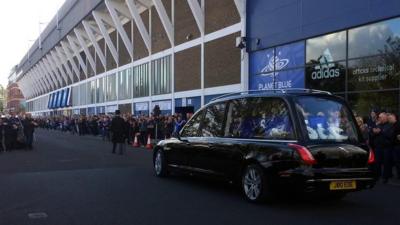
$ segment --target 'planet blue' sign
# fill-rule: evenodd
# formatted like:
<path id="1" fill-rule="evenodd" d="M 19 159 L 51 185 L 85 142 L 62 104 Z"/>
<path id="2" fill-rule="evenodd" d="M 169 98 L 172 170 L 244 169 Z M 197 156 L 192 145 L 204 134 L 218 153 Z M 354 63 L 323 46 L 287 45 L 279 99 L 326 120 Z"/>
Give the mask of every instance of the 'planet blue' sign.
<path id="1" fill-rule="evenodd" d="M 298 42 L 292 44 L 250 53 L 249 72 L 250 72 L 249 89 L 254 90 L 283 89 L 288 88 L 304 88 L 305 84 L 304 71 L 305 55 L 304 42 Z"/>

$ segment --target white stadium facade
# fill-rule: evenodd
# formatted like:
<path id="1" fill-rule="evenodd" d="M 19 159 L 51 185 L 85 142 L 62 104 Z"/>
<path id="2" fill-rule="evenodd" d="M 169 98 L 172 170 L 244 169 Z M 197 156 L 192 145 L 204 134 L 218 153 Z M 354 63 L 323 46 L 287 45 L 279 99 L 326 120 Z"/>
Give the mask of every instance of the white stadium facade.
<path id="1" fill-rule="evenodd" d="M 26 99 L 26 111 L 38 116 L 45 115 L 89 115 L 110 113 L 119 108 L 123 113 L 140 114 L 149 114 L 155 105 L 159 105 L 163 114 L 170 114 L 180 111 L 195 111 L 216 96 L 229 92 L 248 89 L 248 57 L 246 51 L 237 47 L 240 37 L 245 37 L 246 25 L 245 0 L 67 0 L 33 45 L 17 67 L 17 81 Z"/>

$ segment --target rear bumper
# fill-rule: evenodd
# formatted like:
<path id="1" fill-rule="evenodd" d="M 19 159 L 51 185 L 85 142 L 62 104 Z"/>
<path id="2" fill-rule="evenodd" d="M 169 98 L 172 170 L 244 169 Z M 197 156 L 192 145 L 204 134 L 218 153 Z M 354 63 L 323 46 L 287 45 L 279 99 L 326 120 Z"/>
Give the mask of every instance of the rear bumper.
<path id="1" fill-rule="evenodd" d="M 350 192 L 373 188 L 376 182 L 373 174 L 370 170 L 366 168 L 344 169 L 334 169 L 330 168 L 326 169 L 321 169 L 307 168 L 305 169 L 298 169 L 286 171 L 279 173 L 279 178 L 281 185 L 288 187 L 296 187 L 296 191 L 309 192 Z M 331 182 L 339 182 L 342 181 L 356 181 L 356 189 L 338 190 L 330 190 L 330 186 Z"/>

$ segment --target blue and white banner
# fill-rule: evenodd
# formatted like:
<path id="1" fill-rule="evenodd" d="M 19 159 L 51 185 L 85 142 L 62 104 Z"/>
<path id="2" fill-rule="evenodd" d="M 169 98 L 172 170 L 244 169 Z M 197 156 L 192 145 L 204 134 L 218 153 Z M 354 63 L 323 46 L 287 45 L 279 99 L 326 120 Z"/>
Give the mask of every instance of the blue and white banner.
<path id="1" fill-rule="evenodd" d="M 178 98 L 175 99 L 175 108 L 178 107 L 183 107 L 192 106 L 194 107 L 194 111 L 197 111 L 201 106 L 201 97 L 199 96 L 195 96 L 197 97 Z"/>
<path id="2" fill-rule="evenodd" d="M 299 88 L 304 88 L 305 86 L 305 75 L 304 68 L 300 68 L 302 69 L 296 69 L 283 71 L 275 72 L 275 89 Z"/>
<path id="3" fill-rule="evenodd" d="M 56 108 L 56 103 L 57 93 L 56 92 L 51 95 L 53 95 L 52 100 L 51 108 L 53 109 Z"/>
<path id="4" fill-rule="evenodd" d="M 60 108 L 64 107 L 64 98 L 66 93 L 65 90 L 61 90 L 60 93 L 61 93 L 59 107 L 62 107 Z"/>
<path id="5" fill-rule="evenodd" d="M 161 101 L 158 101 L 152 102 L 151 110 L 153 110 L 156 105 L 158 105 L 161 111 L 162 110 L 172 110 L 172 104 L 171 100 L 165 100 Z"/>
<path id="6" fill-rule="evenodd" d="M 304 42 L 298 42 L 291 44 L 278 47 L 275 49 L 267 49 L 262 51 L 258 51 L 250 54 L 249 70 L 250 72 L 249 89 L 254 90 L 262 90 L 288 88 L 304 88 L 304 68 L 291 70 L 291 68 L 301 67 L 304 66 L 305 61 Z"/>
<path id="7" fill-rule="evenodd" d="M 139 103 L 135 103 L 135 111 L 147 111 L 149 110 L 149 106 L 148 102 L 141 102 Z"/>
<path id="8" fill-rule="evenodd" d="M 116 105 L 107 105 L 105 109 L 106 113 L 115 113 L 115 112 L 118 108 L 118 106 Z"/>
<path id="9" fill-rule="evenodd" d="M 287 44 L 289 45 L 280 46 L 276 48 L 276 61 L 275 70 L 288 69 L 297 67 L 301 67 L 305 65 L 305 47 L 304 42 L 296 42 L 298 43 Z M 287 65 L 282 68 L 282 67 L 287 59 Z"/>
<path id="10" fill-rule="evenodd" d="M 66 107 L 69 106 L 70 88 L 65 88 L 67 89 L 60 90 L 56 92 L 49 95 L 48 106 L 49 109 L 54 109 L 62 107 Z"/>
<path id="11" fill-rule="evenodd" d="M 53 94 L 51 94 L 49 95 L 48 104 L 48 109 L 51 109 L 52 105 Z"/>
<path id="12" fill-rule="evenodd" d="M 64 104 L 65 107 L 70 106 L 69 102 L 70 98 L 70 88 L 66 88 L 68 89 L 65 89 Z"/>
<path id="13" fill-rule="evenodd" d="M 251 53 L 249 57 L 250 62 L 249 63 L 249 71 L 251 76 L 264 74 L 265 75 L 269 73 L 274 71 L 274 65 L 273 58 L 275 53 L 274 49 L 265 49 L 267 50 L 258 51 Z"/>
<path id="14" fill-rule="evenodd" d="M 62 92 L 60 91 L 58 91 L 56 97 L 57 95 L 56 102 L 56 106 L 54 107 L 59 108 L 61 104 Z"/>

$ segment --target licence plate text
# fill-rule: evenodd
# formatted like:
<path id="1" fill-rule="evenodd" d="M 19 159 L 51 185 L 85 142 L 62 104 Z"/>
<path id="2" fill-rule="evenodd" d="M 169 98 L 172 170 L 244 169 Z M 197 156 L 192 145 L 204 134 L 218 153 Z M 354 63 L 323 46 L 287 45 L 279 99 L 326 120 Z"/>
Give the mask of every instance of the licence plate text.
<path id="1" fill-rule="evenodd" d="M 349 190 L 356 189 L 356 181 L 352 180 L 348 181 L 334 181 L 330 182 L 330 190 Z"/>

